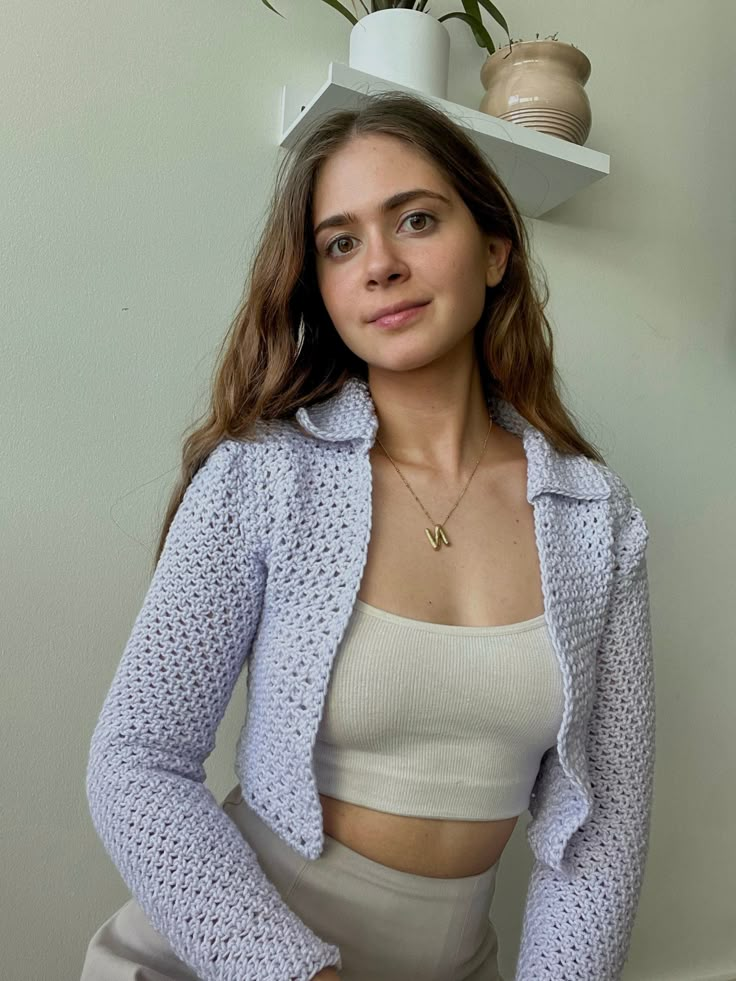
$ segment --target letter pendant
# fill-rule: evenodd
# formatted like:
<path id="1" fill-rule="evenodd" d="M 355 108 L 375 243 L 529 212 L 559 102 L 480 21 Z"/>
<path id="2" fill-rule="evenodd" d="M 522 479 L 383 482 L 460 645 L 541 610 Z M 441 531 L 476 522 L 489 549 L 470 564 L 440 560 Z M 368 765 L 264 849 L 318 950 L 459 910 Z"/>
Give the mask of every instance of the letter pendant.
<path id="1" fill-rule="evenodd" d="M 434 535 L 430 532 L 429 528 L 424 528 L 430 543 L 435 551 L 440 547 L 439 542 L 441 538 L 445 545 L 449 545 L 450 543 L 442 526 L 440 525 L 435 525 Z"/>

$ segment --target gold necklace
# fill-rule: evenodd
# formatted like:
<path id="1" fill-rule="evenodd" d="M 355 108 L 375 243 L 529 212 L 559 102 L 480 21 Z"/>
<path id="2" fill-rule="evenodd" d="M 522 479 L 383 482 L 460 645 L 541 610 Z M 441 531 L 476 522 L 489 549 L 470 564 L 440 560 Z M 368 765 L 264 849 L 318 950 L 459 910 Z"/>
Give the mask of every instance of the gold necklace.
<path id="1" fill-rule="evenodd" d="M 440 540 L 446 545 L 451 545 L 443 526 L 457 507 L 476 471 L 486 447 L 493 422 L 489 416 L 489 429 L 482 449 L 475 466 L 460 496 L 442 524 L 435 524 L 432 518 L 407 481 L 383 445 L 380 439 L 376 436 L 377 441 L 408 488 L 434 526 L 434 534 L 431 533 L 429 528 L 425 528 L 425 532 L 431 545 L 436 552 L 440 546 Z"/>

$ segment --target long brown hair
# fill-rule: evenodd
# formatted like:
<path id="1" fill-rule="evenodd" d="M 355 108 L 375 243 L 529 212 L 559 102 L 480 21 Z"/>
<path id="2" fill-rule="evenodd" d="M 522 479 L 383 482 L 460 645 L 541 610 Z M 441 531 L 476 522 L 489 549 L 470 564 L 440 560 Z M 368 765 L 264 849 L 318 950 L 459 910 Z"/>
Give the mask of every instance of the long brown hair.
<path id="1" fill-rule="evenodd" d="M 154 562 L 159 560 L 170 525 L 191 480 L 213 449 L 226 438 L 249 439 L 257 419 L 292 418 L 299 407 L 326 399 L 337 392 L 352 374 L 367 379 L 367 365 L 344 344 L 324 308 L 317 286 L 311 212 L 316 177 L 322 164 L 356 135 L 384 134 L 405 142 L 431 160 L 461 197 L 483 232 L 511 240 L 511 250 L 502 282 L 487 291 L 485 310 L 475 330 L 475 348 L 485 393 L 505 398 L 561 452 L 582 454 L 604 464 L 603 457 L 578 431 L 558 394 L 551 328 L 544 313 L 550 294 L 544 274 L 535 282 L 527 231 L 518 209 L 494 169 L 465 131 L 440 110 L 411 94 L 388 92 L 366 97 L 360 108 L 336 111 L 319 118 L 281 160 L 267 217 L 252 259 L 243 298 L 221 346 L 214 373 L 210 406 L 203 421 L 184 440 L 180 477 L 169 501 Z"/>

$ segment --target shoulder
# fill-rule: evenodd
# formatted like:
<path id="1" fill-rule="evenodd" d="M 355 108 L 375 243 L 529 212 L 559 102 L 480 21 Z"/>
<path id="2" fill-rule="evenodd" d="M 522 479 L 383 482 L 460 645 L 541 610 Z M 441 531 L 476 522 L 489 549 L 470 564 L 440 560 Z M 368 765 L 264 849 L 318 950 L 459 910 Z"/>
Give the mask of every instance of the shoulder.
<path id="1" fill-rule="evenodd" d="M 325 443 L 304 434 L 289 420 L 259 420 L 253 430 L 245 437 L 232 437 L 222 440 L 210 454 L 205 465 L 213 475 L 224 476 L 230 484 L 236 487 L 246 507 L 256 507 L 262 513 L 276 509 L 299 494 L 309 474 L 325 464 Z"/>
<path id="2" fill-rule="evenodd" d="M 576 504 L 580 506 L 583 525 L 587 520 L 600 521 L 601 507 L 605 518 L 605 535 L 614 557 L 615 567 L 619 575 L 626 575 L 641 570 L 645 565 L 645 553 L 649 538 L 649 529 L 641 508 L 630 488 L 620 473 L 611 466 L 581 453 L 561 455 L 554 450 L 554 470 L 560 475 L 572 472 L 575 476 L 572 486 L 568 485 Z M 599 537 L 600 545 L 605 541 Z"/>
<path id="3" fill-rule="evenodd" d="M 205 465 L 214 471 L 224 470 L 243 480 L 257 480 L 269 477 L 272 468 L 279 465 L 279 461 L 286 461 L 299 457 L 308 451 L 307 446 L 308 442 L 288 420 L 259 420 L 247 436 L 225 438 L 210 452 Z"/>
<path id="4" fill-rule="evenodd" d="M 276 474 L 279 479 L 288 479 L 289 472 L 298 478 L 307 470 L 323 467 L 335 468 L 335 457 L 342 458 L 352 455 L 357 445 L 358 440 L 336 440 L 332 442 L 304 432 L 294 419 L 259 420 L 248 438 L 231 439 L 224 441 L 223 453 L 231 452 L 240 465 L 250 467 L 257 473 Z"/>
<path id="5" fill-rule="evenodd" d="M 650 535 L 648 525 L 641 508 L 622 476 L 611 467 L 591 460 L 590 463 L 595 466 L 607 482 L 610 489 L 610 504 L 612 512 L 615 553 L 617 558 L 617 566 L 622 574 L 631 573 L 642 567 Z"/>
<path id="6" fill-rule="evenodd" d="M 611 506 L 622 519 L 630 516 L 631 512 L 641 510 L 630 488 L 621 475 L 610 466 L 588 458 L 588 463 L 597 470 L 609 486 Z"/>

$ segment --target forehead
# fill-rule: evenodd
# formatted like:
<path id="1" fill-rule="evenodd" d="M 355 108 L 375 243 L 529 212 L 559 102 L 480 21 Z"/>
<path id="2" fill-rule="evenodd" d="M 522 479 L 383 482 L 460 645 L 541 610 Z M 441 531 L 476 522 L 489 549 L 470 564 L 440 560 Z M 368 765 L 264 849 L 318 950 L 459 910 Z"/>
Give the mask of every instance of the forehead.
<path id="1" fill-rule="evenodd" d="M 328 209 L 349 209 L 353 211 L 371 210 L 392 193 L 405 188 L 407 183 L 443 192 L 451 199 L 456 196 L 454 190 L 435 163 L 418 149 L 398 139 L 380 134 L 371 134 L 352 138 L 350 142 L 332 154 L 320 167 L 315 177 L 313 197 L 313 217 L 318 220 L 326 214 Z"/>

